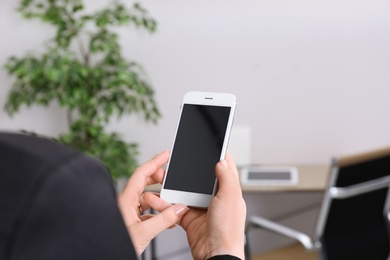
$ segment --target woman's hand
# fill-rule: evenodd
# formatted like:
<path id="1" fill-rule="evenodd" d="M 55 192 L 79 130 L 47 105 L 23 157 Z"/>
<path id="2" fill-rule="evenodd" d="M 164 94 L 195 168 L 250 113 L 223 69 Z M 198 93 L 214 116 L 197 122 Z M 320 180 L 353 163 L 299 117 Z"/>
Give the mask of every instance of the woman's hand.
<path id="1" fill-rule="evenodd" d="M 191 209 L 181 220 L 181 225 L 186 232 L 191 251 L 194 259 L 207 259 L 213 256 L 228 254 L 244 259 L 244 235 L 246 212 L 246 205 L 243 199 L 237 170 L 234 161 L 228 152 L 225 160 L 220 161 L 216 166 L 216 175 L 218 179 L 219 189 L 216 195 L 213 199 L 207 211 L 198 209 Z"/>
<path id="2" fill-rule="evenodd" d="M 158 195 L 149 192 L 143 193 L 146 186 L 162 182 L 164 175 L 164 171 L 162 167 L 168 160 L 169 156 L 169 152 L 165 151 L 147 162 L 136 169 L 124 188 L 118 196 L 118 205 L 123 217 L 124 221 L 132 240 L 133 244 L 138 255 L 142 253 L 148 245 L 152 239 L 162 231 L 170 227 L 173 227 L 188 210 L 187 206 L 180 204 L 176 205 L 172 205 L 160 199 Z M 149 209 L 152 204 L 154 208 L 162 212 L 156 215 L 142 215 L 142 212 Z"/>

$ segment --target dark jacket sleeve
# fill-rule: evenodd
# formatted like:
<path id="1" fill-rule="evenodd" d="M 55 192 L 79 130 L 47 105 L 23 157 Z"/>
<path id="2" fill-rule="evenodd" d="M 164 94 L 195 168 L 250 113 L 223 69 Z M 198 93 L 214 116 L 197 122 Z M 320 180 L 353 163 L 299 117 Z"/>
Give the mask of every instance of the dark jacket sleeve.
<path id="1" fill-rule="evenodd" d="M 5 200 L 1 200 L 0 209 L 13 213 L 0 217 L 8 226 L 0 229 L 0 259 L 133 259 L 137 259 L 128 233 L 116 203 L 116 193 L 111 178 L 103 166 L 96 160 L 81 153 L 69 150 L 57 144 L 49 144 L 45 141 L 32 142 L 37 155 L 41 152 L 42 156 L 34 155 L 33 160 L 28 159 L 24 162 L 28 165 L 30 170 L 23 168 L 25 177 L 29 181 L 22 185 L 16 185 L 12 188 L 5 189 L 7 198 L 10 203 L 4 203 Z M 7 163 L 23 163 L 24 153 L 17 153 L 19 158 L 11 162 L 2 161 L 3 165 Z M 11 170 L 20 169 L 21 167 L 8 166 L 8 172 L 2 171 L 1 175 L 12 174 Z M 7 185 L 4 181 L 0 186 L 2 188 Z M 3 146 L 0 151 L 5 156 Z M 14 205 L 15 209 L 11 209 L 9 205 Z M 0 180 L 7 180 L 4 175 Z"/>

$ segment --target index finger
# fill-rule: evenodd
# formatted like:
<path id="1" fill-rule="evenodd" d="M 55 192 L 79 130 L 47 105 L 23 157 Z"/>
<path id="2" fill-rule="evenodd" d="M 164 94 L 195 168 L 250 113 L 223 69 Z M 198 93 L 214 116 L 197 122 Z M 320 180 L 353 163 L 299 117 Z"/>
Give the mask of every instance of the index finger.
<path id="1" fill-rule="evenodd" d="M 135 191 L 137 194 L 141 194 L 146 186 L 156 183 L 163 176 L 164 172 L 162 166 L 167 163 L 169 156 L 169 152 L 170 151 L 166 150 L 148 161 L 140 166 L 135 170 L 133 174 L 130 178 L 123 190 L 122 193 L 129 193 L 134 194 Z M 153 178 L 154 174 L 158 175 L 157 178 Z"/>

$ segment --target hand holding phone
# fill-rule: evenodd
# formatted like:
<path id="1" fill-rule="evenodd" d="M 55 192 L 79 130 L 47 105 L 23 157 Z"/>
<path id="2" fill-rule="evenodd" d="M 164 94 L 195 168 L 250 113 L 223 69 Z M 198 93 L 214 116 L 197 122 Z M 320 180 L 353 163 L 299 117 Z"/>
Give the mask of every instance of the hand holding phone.
<path id="1" fill-rule="evenodd" d="M 171 203 L 181 203 L 190 206 L 206 208 L 214 195 L 216 186 L 215 167 L 218 162 L 225 157 L 227 147 L 233 120 L 236 102 L 235 96 L 227 93 L 189 92 L 184 96 L 174 142 L 167 168 L 161 192 L 161 198 Z"/>

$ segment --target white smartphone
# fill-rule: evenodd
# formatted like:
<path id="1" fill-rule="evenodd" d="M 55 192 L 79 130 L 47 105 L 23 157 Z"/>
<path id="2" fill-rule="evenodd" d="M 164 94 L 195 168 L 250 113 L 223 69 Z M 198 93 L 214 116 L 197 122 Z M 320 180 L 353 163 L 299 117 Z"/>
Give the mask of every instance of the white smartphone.
<path id="1" fill-rule="evenodd" d="M 188 92 L 184 96 L 180 111 L 179 120 L 169 161 L 167 165 L 166 172 L 160 195 L 161 198 L 171 203 L 182 203 L 189 206 L 207 208 L 214 196 L 216 186 L 215 167 L 218 162 L 225 157 L 227 148 L 235 110 L 236 100 L 234 95 L 226 93 Z"/>

